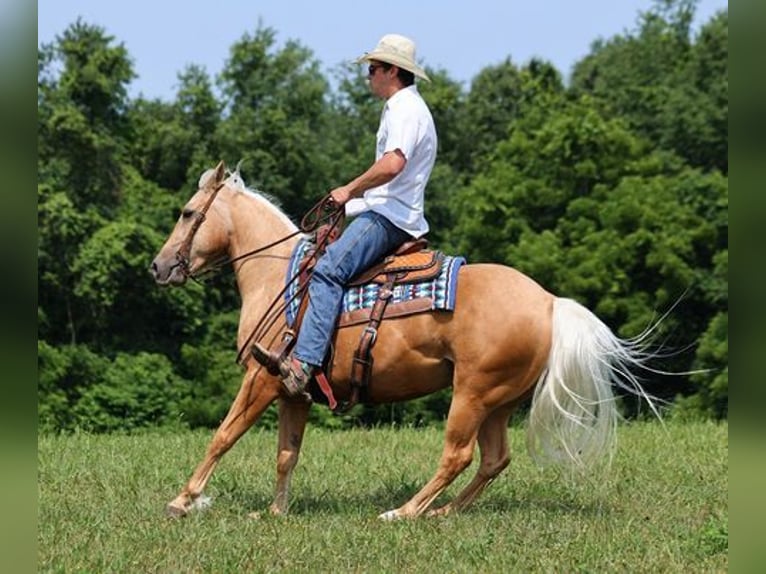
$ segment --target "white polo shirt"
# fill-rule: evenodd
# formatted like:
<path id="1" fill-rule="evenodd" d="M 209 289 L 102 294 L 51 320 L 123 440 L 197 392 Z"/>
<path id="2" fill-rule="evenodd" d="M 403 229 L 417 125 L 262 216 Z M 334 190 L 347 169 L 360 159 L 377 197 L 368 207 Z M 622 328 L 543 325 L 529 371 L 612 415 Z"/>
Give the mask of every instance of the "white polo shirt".
<path id="1" fill-rule="evenodd" d="M 398 91 L 385 102 L 377 135 L 376 162 L 387 152 L 399 149 L 407 160 L 403 171 L 388 183 L 368 190 L 361 197 L 350 200 L 346 205 L 346 215 L 353 216 L 369 210 L 385 216 L 395 225 L 416 238 L 425 234 L 430 229 L 424 215 L 424 192 L 434 164 L 437 150 L 437 136 L 432 116 L 414 84 Z"/>

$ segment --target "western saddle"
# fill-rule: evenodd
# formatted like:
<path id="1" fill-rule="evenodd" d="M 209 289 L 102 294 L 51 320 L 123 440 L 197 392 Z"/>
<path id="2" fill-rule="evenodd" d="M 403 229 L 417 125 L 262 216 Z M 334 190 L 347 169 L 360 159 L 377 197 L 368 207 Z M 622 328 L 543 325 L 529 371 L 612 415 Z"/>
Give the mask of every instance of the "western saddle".
<path id="1" fill-rule="evenodd" d="M 315 378 L 321 390 L 326 397 L 330 407 L 335 412 L 344 413 L 360 401 L 363 393 L 368 386 L 373 364 L 372 349 L 376 342 L 378 329 L 391 299 L 396 285 L 426 281 L 433 279 L 439 275 L 444 257 L 443 252 L 427 250 L 428 243 L 424 237 L 407 241 L 380 262 L 351 280 L 347 286 L 352 287 L 374 283 L 380 285 L 377 297 L 367 316 L 367 309 L 364 314 L 367 324 L 362 332 L 358 346 L 354 354 L 351 373 L 351 382 L 352 394 L 350 400 L 339 408 L 323 369 L 317 372 Z M 308 303 L 308 290 L 302 289 L 309 278 L 311 269 L 319 256 L 314 249 L 306 255 L 299 268 L 308 270 L 301 274 L 299 290 L 304 292 L 293 328 L 286 330 L 277 346 L 267 353 L 261 353 L 255 345 L 251 351 L 255 359 L 267 369 L 271 375 L 279 375 L 278 362 L 291 351 Z M 365 321 L 358 320 L 347 324 L 356 324 Z"/>

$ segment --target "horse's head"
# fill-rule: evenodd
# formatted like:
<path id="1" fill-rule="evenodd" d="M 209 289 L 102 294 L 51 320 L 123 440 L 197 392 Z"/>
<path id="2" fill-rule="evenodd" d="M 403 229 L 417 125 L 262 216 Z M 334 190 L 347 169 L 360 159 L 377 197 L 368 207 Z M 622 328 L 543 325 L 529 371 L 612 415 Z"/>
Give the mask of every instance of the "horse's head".
<path id="1" fill-rule="evenodd" d="M 229 237 L 225 212 L 220 205 L 223 201 L 215 202 L 216 197 L 226 184 L 224 163 L 220 162 L 215 168 L 206 171 L 200 178 L 198 189 L 184 207 L 173 230 L 149 268 L 158 285 L 183 285 L 186 280 L 223 256 L 228 246 Z"/>

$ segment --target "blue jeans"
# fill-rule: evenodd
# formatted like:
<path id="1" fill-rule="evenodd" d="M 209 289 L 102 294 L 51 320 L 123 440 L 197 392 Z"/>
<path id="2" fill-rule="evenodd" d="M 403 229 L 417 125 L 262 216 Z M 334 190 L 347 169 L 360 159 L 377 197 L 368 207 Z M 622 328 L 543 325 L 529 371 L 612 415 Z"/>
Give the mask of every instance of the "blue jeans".
<path id="1" fill-rule="evenodd" d="M 412 236 L 395 226 L 385 217 L 373 212 L 364 212 L 352 221 L 337 240 L 328 246 L 324 255 L 318 260 L 309 287 L 310 300 L 300 328 L 293 356 L 311 365 L 320 366 L 327 352 L 341 308 L 345 285 L 355 276 L 371 267 Z"/>

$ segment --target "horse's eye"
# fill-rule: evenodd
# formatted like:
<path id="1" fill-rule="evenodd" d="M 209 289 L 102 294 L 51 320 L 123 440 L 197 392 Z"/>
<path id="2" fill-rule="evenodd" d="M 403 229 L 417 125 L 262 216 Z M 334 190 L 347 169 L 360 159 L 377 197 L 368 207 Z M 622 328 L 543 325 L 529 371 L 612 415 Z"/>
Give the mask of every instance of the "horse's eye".
<path id="1" fill-rule="evenodd" d="M 183 219 L 187 219 L 193 216 L 194 212 L 194 210 L 189 208 L 184 208 L 182 211 L 181 215 Z"/>

